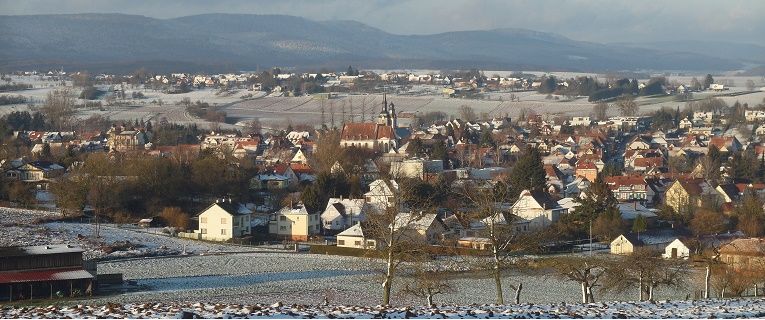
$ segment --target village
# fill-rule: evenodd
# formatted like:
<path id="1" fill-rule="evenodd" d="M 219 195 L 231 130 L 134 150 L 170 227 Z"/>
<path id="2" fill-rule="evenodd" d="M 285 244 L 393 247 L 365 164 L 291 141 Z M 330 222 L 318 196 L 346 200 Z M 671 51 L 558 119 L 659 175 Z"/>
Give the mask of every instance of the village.
<path id="1" fill-rule="evenodd" d="M 347 72 L 288 73 L 275 70 L 250 74 L 205 75 L 136 73 L 122 76 L 62 72 L 20 72 L 5 77 L 12 102 L 2 110 L 0 214 L 8 233 L 0 239 L 0 302 L 105 295 L 113 300 L 140 301 L 131 290 L 161 298 L 165 291 L 200 291 L 233 303 L 244 303 L 232 294 L 216 293 L 229 281 L 237 287 L 265 281 L 280 282 L 284 295 L 247 286 L 247 295 L 277 299 L 293 294 L 308 303 L 327 301 L 350 304 L 357 298 L 386 305 L 425 299 L 428 305 L 441 298 L 452 303 L 589 302 L 606 295 L 611 300 L 704 299 L 763 295 L 765 280 L 765 102 L 760 83 L 748 78 L 745 87 L 707 77 L 651 77 L 646 81 L 615 77 L 602 80 L 586 75 L 538 75 L 522 72 L 501 76 L 473 70 L 449 74 L 361 71 L 349 67 Z M 306 121 L 269 122 L 246 112 L 268 110 L 270 105 L 248 103 L 309 96 L 300 107 L 312 108 Z M 224 97 L 220 103 L 183 99 L 149 102 L 156 110 L 133 118 L 109 118 L 112 110 L 141 108 L 143 90 L 164 95 L 204 93 Z M 511 104 L 533 96 L 543 98 L 535 103 L 565 108 L 567 102 L 579 106 L 574 115 Z M 430 95 L 460 104 L 451 108 L 426 108 L 402 101 Z M 543 274 L 557 275 L 553 296 L 539 297 Z M 290 278 L 288 274 L 315 280 L 309 286 Z M 273 118 L 291 117 L 287 106 Z M 494 99 L 498 105 L 490 109 L 479 104 Z M 25 95 L 26 90 L 38 91 L 39 97 Z M 370 282 L 359 288 L 347 282 Z M 17 86 L 25 80 L 38 86 Z M 186 271 L 172 270 L 191 263 Z"/>

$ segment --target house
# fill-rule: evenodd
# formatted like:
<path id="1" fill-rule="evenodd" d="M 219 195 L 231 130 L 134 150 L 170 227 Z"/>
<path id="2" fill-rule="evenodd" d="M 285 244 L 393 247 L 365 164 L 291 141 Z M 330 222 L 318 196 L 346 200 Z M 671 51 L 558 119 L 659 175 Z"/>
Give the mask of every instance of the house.
<path id="1" fill-rule="evenodd" d="M 365 216 L 365 210 L 367 206 L 364 199 L 345 199 L 341 198 L 330 198 L 326 208 L 320 215 L 323 229 L 330 231 L 342 231 L 364 220 Z"/>
<path id="2" fill-rule="evenodd" d="M 664 254 L 661 256 L 667 259 L 677 259 L 679 258 L 684 259 L 688 259 L 690 256 L 690 249 L 683 241 L 678 238 L 673 241 L 665 247 Z"/>
<path id="3" fill-rule="evenodd" d="M 463 237 L 458 239 L 457 246 L 461 248 L 467 248 L 479 250 L 490 250 L 492 246 L 490 239 L 481 237 Z"/>
<path id="4" fill-rule="evenodd" d="M 410 160 L 398 161 L 394 161 L 390 163 L 390 176 L 397 178 L 407 178 L 424 179 L 428 176 L 443 172 L 444 165 L 442 160 L 411 159 Z"/>
<path id="5" fill-rule="evenodd" d="M 293 170 L 291 164 L 279 163 L 262 173 L 258 174 L 250 180 L 250 189 L 261 189 L 276 190 L 288 188 L 298 184 L 301 180 Z M 305 169 L 301 164 L 295 164 L 296 165 L 302 169 Z"/>
<path id="6" fill-rule="evenodd" d="M 575 174 L 577 177 L 581 177 L 590 181 L 594 181 L 597 177 L 598 173 L 598 169 L 595 163 L 591 162 L 583 161 L 580 160 L 576 165 L 576 169 Z"/>
<path id="7" fill-rule="evenodd" d="M 589 187 L 590 183 L 587 179 L 581 177 L 577 177 L 565 186 L 562 195 L 565 197 L 577 197 Z"/>
<path id="8" fill-rule="evenodd" d="M 51 299 L 61 294 L 66 297 L 75 297 L 79 294 L 86 295 L 92 295 L 94 288 L 95 270 L 86 270 L 85 266 L 91 266 L 83 260 L 84 249 L 70 245 L 60 244 L 56 245 L 26 246 L 22 247 L 0 247 L 0 296 L 0 300 L 5 301 L 40 299 Z"/>
<path id="9" fill-rule="evenodd" d="M 256 157 L 259 152 L 260 141 L 239 141 L 234 145 L 233 152 L 233 156 L 239 159 Z"/>
<path id="10" fill-rule="evenodd" d="M 308 164 L 308 160 L 304 152 L 303 153 L 303 149 L 298 149 L 295 153 L 295 154 L 290 161 L 292 163 Z"/>
<path id="11" fill-rule="evenodd" d="M 399 186 L 397 182 L 393 180 L 386 180 L 378 179 L 369 184 L 369 189 L 371 190 L 364 195 L 365 202 L 371 205 L 376 210 L 383 210 L 395 206 L 395 198 L 399 190 Z"/>
<path id="12" fill-rule="evenodd" d="M 765 272 L 765 238 L 748 238 L 746 239 L 736 239 L 720 248 L 720 257 L 721 261 L 738 269 L 757 268 Z"/>
<path id="13" fill-rule="evenodd" d="M 251 226 L 250 215 L 252 212 L 244 206 L 227 199 L 228 200 L 219 200 L 209 206 L 198 216 L 199 222 L 199 226 L 194 234 L 197 239 L 215 241 L 226 241 L 235 238 L 245 237 L 251 234 Z"/>
<path id="14" fill-rule="evenodd" d="M 661 230 L 636 234 L 632 233 L 624 234 L 620 235 L 613 240 L 610 245 L 610 254 L 626 255 L 631 254 L 639 248 L 656 251 L 662 250 L 670 243 L 678 237 L 672 230 Z"/>
<path id="15" fill-rule="evenodd" d="M 590 117 L 586 116 L 580 116 L 578 117 L 573 117 L 569 124 L 572 126 L 583 126 L 587 127 L 590 126 L 591 122 L 592 122 Z"/>
<path id="16" fill-rule="evenodd" d="M 364 230 L 361 223 L 356 223 L 356 224 L 345 230 L 337 234 L 337 246 L 340 247 L 354 248 L 365 249 L 376 249 L 378 248 L 376 239 L 369 238 L 365 235 Z"/>
<path id="17" fill-rule="evenodd" d="M 292 180 L 285 176 L 277 174 L 271 173 L 263 173 L 257 175 L 250 180 L 250 189 L 258 190 L 262 189 L 275 190 L 285 189 L 289 188 L 292 184 Z"/>
<path id="18" fill-rule="evenodd" d="M 399 232 L 403 233 L 402 238 L 406 241 L 434 244 L 443 239 L 444 235 L 447 233 L 448 229 L 442 220 L 434 213 L 414 213 L 407 212 L 400 213 L 394 218 L 393 225 L 394 232 Z"/>
<path id="19" fill-rule="evenodd" d="M 143 149 L 146 144 L 150 142 L 151 138 L 151 133 L 149 132 L 134 130 L 125 130 L 121 127 L 112 127 L 107 133 L 107 145 L 111 151 L 123 152 Z"/>
<path id="20" fill-rule="evenodd" d="M 283 238 L 295 241 L 307 241 L 312 236 L 320 233 L 320 217 L 318 213 L 309 213 L 302 203 L 285 207 L 278 211 L 272 214 L 269 223 L 269 233 L 275 235 L 280 238 Z"/>
<path id="21" fill-rule="evenodd" d="M 653 202 L 655 194 L 654 190 L 650 187 L 643 176 L 631 175 L 627 176 L 614 176 L 606 177 L 605 181 L 617 200 L 624 202 L 633 201 L 637 201 L 644 204 Z"/>
<path id="22" fill-rule="evenodd" d="M 518 200 L 511 206 L 511 213 L 528 223 L 529 230 L 538 230 L 550 226 L 562 216 L 567 211 L 562 207 L 546 193 L 541 191 L 535 191 L 523 190 L 520 194 Z"/>
<path id="23" fill-rule="evenodd" d="M 646 219 L 647 223 L 650 225 L 656 220 L 657 214 L 652 210 L 645 207 L 637 202 L 633 202 L 631 203 L 622 203 L 618 204 L 618 209 L 620 213 L 622 220 L 629 222 L 632 222 L 640 216 Z"/>
<path id="24" fill-rule="evenodd" d="M 721 152 L 726 153 L 733 153 L 737 152 L 743 148 L 741 142 L 734 136 L 729 136 L 725 137 L 712 137 L 709 141 L 709 147 L 714 146 Z"/>
<path id="25" fill-rule="evenodd" d="M 65 171 L 64 167 L 56 163 L 45 161 L 33 161 L 11 170 L 5 173 L 7 178 L 16 179 L 25 182 L 42 182 L 62 175 Z"/>
<path id="26" fill-rule="evenodd" d="M 672 208 L 677 212 L 688 209 L 688 206 L 701 206 L 704 199 L 716 198 L 717 194 L 711 186 L 703 178 L 694 178 L 690 179 L 686 178 L 682 178 L 673 182 L 665 192 L 664 201 L 666 205 Z"/>

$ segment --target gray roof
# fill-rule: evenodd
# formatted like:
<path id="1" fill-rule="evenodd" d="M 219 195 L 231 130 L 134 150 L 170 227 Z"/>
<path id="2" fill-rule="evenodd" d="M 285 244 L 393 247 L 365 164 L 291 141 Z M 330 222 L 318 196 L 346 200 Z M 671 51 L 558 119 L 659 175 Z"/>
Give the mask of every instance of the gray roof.
<path id="1" fill-rule="evenodd" d="M 43 245 L 41 246 L 29 246 L 7 247 L 0 247 L 0 257 L 16 257 L 38 255 L 58 254 L 67 253 L 80 253 L 85 251 L 82 248 L 71 245 Z"/>

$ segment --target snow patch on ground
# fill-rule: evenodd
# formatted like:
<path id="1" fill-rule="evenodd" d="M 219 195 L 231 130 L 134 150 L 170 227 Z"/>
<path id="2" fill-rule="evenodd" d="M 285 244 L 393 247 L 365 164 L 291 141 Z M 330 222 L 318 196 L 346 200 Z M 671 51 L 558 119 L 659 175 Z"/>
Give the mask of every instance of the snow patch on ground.
<path id="1" fill-rule="evenodd" d="M 287 305 L 276 303 L 271 305 L 259 304 L 234 305 L 197 303 L 163 303 L 84 305 L 35 307 L 3 307 L 0 311 L 0 317 L 5 318 L 246 318 L 252 319 L 263 318 L 377 318 L 399 319 L 406 318 L 434 318 L 455 319 L 474 318 L 481 319 L 504 318 L 605 318 L 609 319 L 624 318 L 755 318 L 765 316 L 765 299 L 742 299 L 691 301 L 621 302 L 582 304 L 531 304 L 509 305 L 472 305 L 468 306 L 448 305 L 429 307 L 340 306 L 324 305 Z"/>

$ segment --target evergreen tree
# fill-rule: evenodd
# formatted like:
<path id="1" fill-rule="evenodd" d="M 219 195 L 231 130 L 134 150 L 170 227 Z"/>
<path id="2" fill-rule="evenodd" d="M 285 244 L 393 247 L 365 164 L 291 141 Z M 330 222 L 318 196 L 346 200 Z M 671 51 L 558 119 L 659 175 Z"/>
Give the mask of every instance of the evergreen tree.
<path id="1" fill-rule="evenodd" d="M 446 161 L 447 159 L 447 152 L 446 147 L 444 142 L 439 140 L 433 145 L 431 153 L 431 159 L 439 160 L 443 160 Z"/>
<path id="2" fill-rule="evenodd" d="M 408 149 L 406 151 L 410 154 L 417 156 L 421 155 L 423 152 L 423 145 L 421 140 L 419 137 L 410 141 Z"/>
<path id="3" fill-rule="evenodd" d="M 41 159 L 45 160 L 49 160 L 52 158 L 52 154 L 50 144 L 46 143 L 43 146 L 40 156 Z"/>
<path id="4" fill-rule="evenodd" d="M 526 151 L 524 155 L 519 158 L 512 170 L 509 177 L 509 183 L 511 187 L 511 194 L 512 198 L 516 198 L 522 190 L 539 191 L 544 191 L 546 184 L 546 174 L 543 165 L 541 155 L 537 149 L 529 147 Z"/>
<path id="5" fill-rule="evenodd" d="M 303 190 L 301 194 L 301 199 L 306 209 L 310 213 L 315 213 L 322 209 L 322 202 L 316 187 L 316 185 L 311 185 Z"/>
<path id="6" fill-rule="evenodd" d="M 608 213 L 611 214 L 618 211 L 617 205 L 618 203 L 605 180 L 599 175 L 594 182 L 590 185 L 581 197 L 575 199 L 579 204 L 574 213 L 570 215 L 574 220 L 580 223 L 586 223 L 594 220 L 601 215 Z"/>
<path id="7" fill-rule="evenodd" d="M 637 233 L 639 236 L 640 232 L 644 232 L 647 228 L 647 223 L 646 218 L 639 214 L 633 222 L 632 228 L 632 232 Z"/>
<path id="8" fill-rule="evenodd" d="M 491 132 L 492 131 L 488 129 L 484 129 L 481 134 L 480 142 L 482 146 L 489 147 L 493 147 L 495 146 L 493 138 Z"/>
<path id="9" fill-rule="evenodd" d="M 703 87 L 704 89 L 708 89 L 711 85 L 712 84 L 714 83 L 714 79 L 711 74 L 707 74 L 704 80 Z"/>

